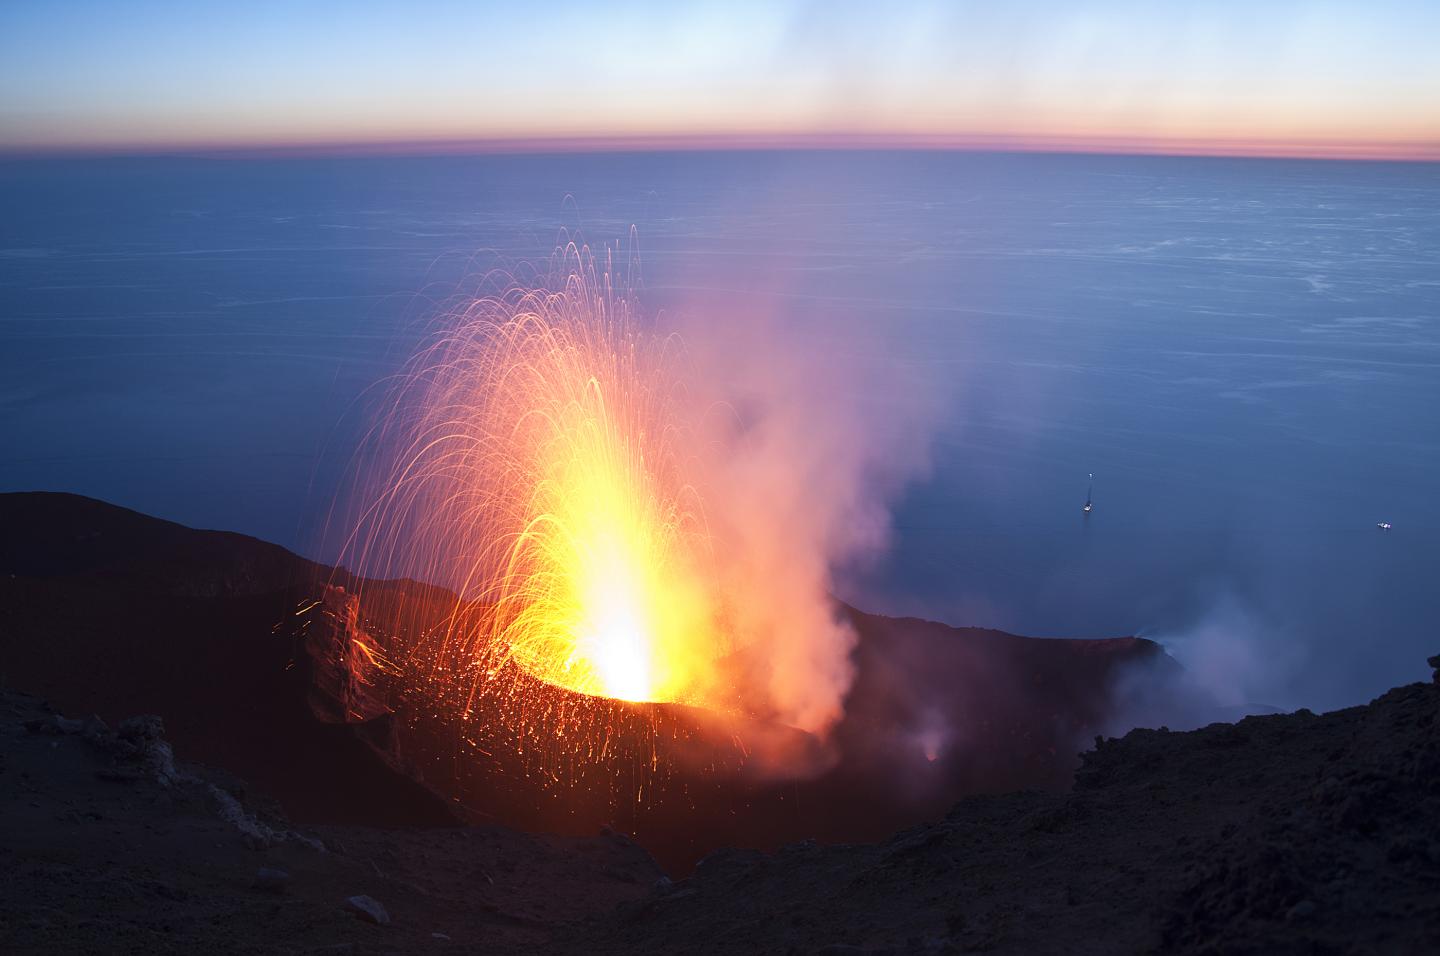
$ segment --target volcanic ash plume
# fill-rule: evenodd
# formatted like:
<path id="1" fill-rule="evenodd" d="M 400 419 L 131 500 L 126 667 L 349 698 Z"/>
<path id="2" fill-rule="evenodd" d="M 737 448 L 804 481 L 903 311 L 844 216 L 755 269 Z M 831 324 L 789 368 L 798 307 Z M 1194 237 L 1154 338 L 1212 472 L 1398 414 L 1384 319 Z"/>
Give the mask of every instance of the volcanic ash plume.
<path id="1" fill-rule="evenodd" d="M 436 698 L 469 713 L 479 698 L 504 699 L 523 720 L 538 721 L 556 709 L 534 699 L 537 687 L 561 688 L 598 698 L 679 702 L 773 718 L 821 733 L 841 714 L 853 636 L 836 618 L 829 592 L 832 569 L 878 550 L 887 538 L 887 501 L 924 463 L 926 417 L 918 402 L 896 414 L 895 387 L 853 342 L 844 361 L 802 336 L 702 313 L 684 336 L 657 331 L 586 249 L 571 245 L 560 255 L 553 276 L 538 288 L 518 287 L 467 303 L 407 369 L 370 444 L 385 464 L 348 551 L 355 568 L 372 577 L 404 577 L 452 588 L 459 597 L 438 638 L 415 642 L 407 669 L 424 672 Z"/>
<path id="2" fill-rule="evenodd" d="M 925 467 L 936 396 L 914 369 L 887 364 L 874 357 L 884 353 L 865 328 L 828 320 L 822 333 L 760 315 L 714 317 L 701 303 L 684 335 L 697 366 L 696 390 L 707 395 L 706 500 L 714 544 L 737 638 L 758 665 L 745 692 L 764 691 L 754 705 L 772 707 L 772 717 L 818 733 L 837 719 L 851 678 L 850 651 L 855 637 L 848 623 L 838 618 L 830 591 L 832 571 L 878 555 L 889 541 L 891 500 Z"/>

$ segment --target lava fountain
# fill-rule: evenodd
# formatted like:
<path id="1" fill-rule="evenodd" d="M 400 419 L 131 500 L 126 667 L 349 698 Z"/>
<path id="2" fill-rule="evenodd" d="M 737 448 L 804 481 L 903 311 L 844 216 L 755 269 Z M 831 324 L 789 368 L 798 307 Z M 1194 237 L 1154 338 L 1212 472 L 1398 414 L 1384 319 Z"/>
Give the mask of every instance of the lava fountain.
<path id="1" fill-rule="evenodd" d="M 632 291 L 616 286 L 608 258 L 602 268 L 587 248 L 570 245 L 561 253 L 549 285 L 518 287 L 469 302 L 400 376 L 391 408 L 373 436 L 391 461 L 387 478 L 373 498 L 352 546 L 359 568 L 449 586 L 458 598 L 416 662 L 472 711 L 480 695 L 514 696 L 518 674 L 585 695 L 631 701 L 706 703 L 716 692 L 715 663 L 730 650 L 721 621 L 712 548 L 700 487 L 694 479 L 696 434 L 684 377 L 685 352 L 677 338 L 652 332 L 641 321 Z"/>

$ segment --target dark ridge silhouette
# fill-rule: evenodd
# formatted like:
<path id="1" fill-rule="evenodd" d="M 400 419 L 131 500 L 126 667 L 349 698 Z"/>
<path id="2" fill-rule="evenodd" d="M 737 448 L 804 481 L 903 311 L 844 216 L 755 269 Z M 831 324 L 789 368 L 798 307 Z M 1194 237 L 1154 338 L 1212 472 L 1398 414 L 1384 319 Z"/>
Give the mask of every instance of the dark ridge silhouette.
<path id="1" fill-rule="evenodd" d="M 223 766 L 277 800 L 296 821 L 392 826 L 484 821 L 558 833 L 590 834 L 606 823 L 630 833 L 672 871 L 683 871 L 718 846 L 773 847 L 809 837 L 829 842 L 872 839 L 942 813 L 960 796 L 1025 788 L 1067 788 L 1080 748 L 1113 718 L 1116 675 L 1139 664 L 1164 673 L 1175 666 L 1154 643 L 1139 638 L 1059 641 L 871 615 L 839 604 L 859 635 L 845 714 L 827 741 L 759 719 L 724 716 L 687 707 L 556 698 L 604 723 L 619 754 L 655 753 L 657 770 L 627 759 L 569 767 L 559 782 L 535 771 L 534 746 L 499 708 L 481 709 L 463 733 L 410 688 L 369 664 L 352 646 L 359 634 L 403 664 L 404 640 L 363 629 L 387 601 L 408 602 L 413 620 L 442 614 L 453 595 L 415 582 L 363 582 L 246 535 L 193 529 L 73 494 L 0 494 L 0 671 L 6 681 L 71 710 L 94 711 L 108 720 L 143 711 L 163 716 L 174 744 L 192 761 Z M 358 607 L 356 583 L 374 608 Z"/>

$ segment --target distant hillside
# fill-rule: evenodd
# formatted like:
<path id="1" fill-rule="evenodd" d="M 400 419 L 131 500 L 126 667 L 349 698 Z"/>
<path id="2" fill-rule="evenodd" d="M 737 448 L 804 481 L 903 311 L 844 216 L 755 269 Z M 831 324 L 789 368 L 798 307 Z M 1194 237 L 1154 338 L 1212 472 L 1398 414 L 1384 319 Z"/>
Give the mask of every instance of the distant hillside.
<path id="1" fill-rule="evenodd" d="M 1118 676 L 1137 673 L 1163 679 L 1175 666 L 1154 643 L 1142 639 L 1042 640 L 914 620 L 879 617 L 841 606 L 857 630 L 856 677 L 822 763 L 800 780 L 757 767 L 745 738 L 787 739 L 789 749 L 816 750 L 823 745 L 790 728 L 728 720 L 680 706 L 614 704 L 613 718 L 622 748 L 631 732 L 661 743 L 663 770 L 636 783 L 609 773 L 580 774 L 561 787 L 541 783 L 506 751 L 510 730 L 497 713 L 477 722 L 490 746 L 477 748 L 392 680 L 363 673 L 350 630 L 366 615 L 350 594 L 326 586 L 355 582 L 271 544 L 228 532 L 198 531 L 74 494 L 0 494 L 0 674 L 9 685 L 45 696 L 64 709 L 98 713 L 107 720 L 143 711 L 163 716 L 175 745 L 192 760 L 223 766 L 280 801 L 295 820 L 382 825 L 488 820 L 539 830 L 586 834 L 609 822 L 634 835 L 669 867 L 680 870 L 719 845 L 774 846 L 808 836 L 831 841 L 870 839 L 942 812 L 961 795 L 1030 787 L 1065 788 L 1083 743 L 1110 725 Z M 453 596 L 423 585 L 396 582 L 364 591 L 441 607 Z M 403 666 L 405 648 L 391 647 Z"/>

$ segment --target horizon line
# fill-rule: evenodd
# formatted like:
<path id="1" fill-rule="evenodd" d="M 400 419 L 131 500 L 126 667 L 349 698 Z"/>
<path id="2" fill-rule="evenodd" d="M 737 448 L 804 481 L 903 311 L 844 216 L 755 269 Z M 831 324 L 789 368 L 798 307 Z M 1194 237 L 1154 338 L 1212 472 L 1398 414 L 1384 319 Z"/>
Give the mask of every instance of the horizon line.
<path id="1" fill-rule="evenodd" d="M 1440 141 L 1257 140 L 1236 138 L 1105 136 L 982 134 L 865 133 L 776 133 L 565 135 L 441 138 L 244 141 L 0 145 L 0 159 L 133 158 L 147 157 L 248 158 L 482 155 L 551 155 L 601 153 L 766 152 L 860 152 L 865 151 L 1010 153 L 1272 159 L 1430 163 L 1440 161 Z"/>

